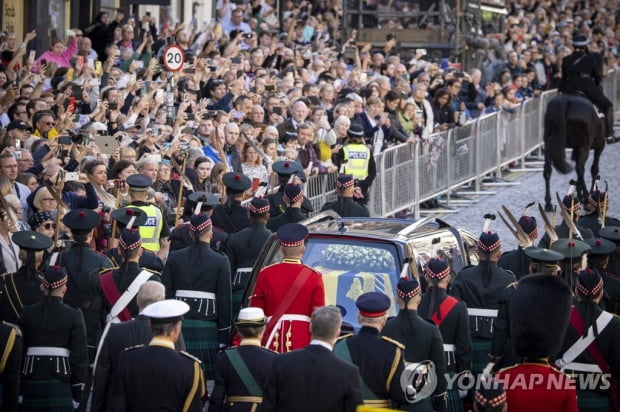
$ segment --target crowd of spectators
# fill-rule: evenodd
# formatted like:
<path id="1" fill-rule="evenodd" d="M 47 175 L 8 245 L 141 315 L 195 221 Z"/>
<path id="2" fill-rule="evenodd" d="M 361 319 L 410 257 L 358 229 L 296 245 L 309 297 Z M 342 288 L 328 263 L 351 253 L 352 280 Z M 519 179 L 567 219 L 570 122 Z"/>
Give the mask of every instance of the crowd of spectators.
<path id="1" fill-rule="evenodd" d="M 343 35 L 341 1 L 286 1 L 278 12 L 274 0 L 258 0 L 247 4 L 218 0 L 215 20 L 201 26 L 157 21 L 149 14 L 134 16 L 101 12 L 91 24 L 65 32 L 65 39 L 54 38 L 45 53 L 29 52 L 29 44 L 38 34 L 30 31 L 20 44 L 12 33 L 4 33 L 0 79 L 0 192 L 21 216 L 20 226 L 48 230 L 50 225 L 32 219 L 37 211 L 56 212 L 56 200 L 46 193 L 45 181 L 56 182 L 64 175 L 63 200 L 71 207 L 85 207 L 98 210 L 108 222 L 108 211 L 126 203 L 126 189 L 117 183 L 135 172 L 151 176 L 153 184 L 149 199 L 162 207 L 170 223 L 175 222 L 177 207 L 191 191 L 206 190 L 225 197 L 221 176 L 228 171 L 243 173 L 271 189 L 276 183 L 270 165 L 279 158 L 299 161 L 306 177 L 338 171 L 337 157 L 353 121 L 363 126 L 365 140 L 375 154 L 402 142 L 428 141 L 433 133 L 447 130 L 490 112 L 512 113 L 524 101 L 559 85 L 561 59 L 571 52 L 571 38 L 576 31 L 589 38 L 588 51 L 602 54 L 606 71 L 615 68 L 620 37 L 616 1 L 512 1 L 504 23 L 505 31 L 485 33 L 491 44 L 480 67 L 461 69 L 446 58 L 420 48 L 412 52 L 401 50 L 395 35 L 379 47 L 356 41 L 356 31 Z M 162 61 L 164 48 L 175 43 L 184 50 L 187 63 L 178 73 L 167 73 Z M 413 26 L 412 20 L 378 19 L 375 23 L 395 29 Z M 423 29 L 433 31 L 434 20 L 427 20 Z M 80 172 L 71 182 L 63 172 Z M 378 11 L 385 10 L 384 2 L 372 2 Z M 396 2 L 389 2 L 391 8 L 407 6 Z M 115 189 L 120 189 L 120 203 L 113 194 Z"/>

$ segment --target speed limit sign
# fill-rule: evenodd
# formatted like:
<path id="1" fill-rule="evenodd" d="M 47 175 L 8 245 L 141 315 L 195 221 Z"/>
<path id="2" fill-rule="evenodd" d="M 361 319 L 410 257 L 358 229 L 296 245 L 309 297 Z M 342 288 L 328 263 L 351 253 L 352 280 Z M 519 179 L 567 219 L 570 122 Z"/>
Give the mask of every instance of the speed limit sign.
<path id="1" fill-rule="evenodd" d="M 163 54 L 165 68 L 169 71 L 175 72 L 181 69 L 183 66 L 185 59 L 184 53 L 180 46 L 174 44 L 168 46 L 164 51 L 164 56 Z"/>

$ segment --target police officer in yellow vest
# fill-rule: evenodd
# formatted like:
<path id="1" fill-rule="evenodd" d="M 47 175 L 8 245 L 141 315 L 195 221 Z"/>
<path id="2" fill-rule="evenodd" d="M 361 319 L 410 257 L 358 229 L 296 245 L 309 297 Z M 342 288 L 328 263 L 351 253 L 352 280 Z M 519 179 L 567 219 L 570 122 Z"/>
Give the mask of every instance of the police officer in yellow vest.
<path id="1" fill-rule="evenodd" d="M 338 153 L 337 162 L 340 168 L 340 172 L 352 175 L 356 186 L 361 189 L 361 194 L 359 190 L 354 196 L 355 200 L 363 204 L 367 204 L 368 200 L 368 192 L 371 185 L 376 176 L 376 165 L 370 149 L 364 143 L 364 131 L 363 126 L 357 123 L 351 123 L 347 133 L 348 137 L 347 142 Z"/>
<path id="2" fill-rule="evenodd" d="M 145 212 L 147 219 L 144 225 L 139 227 L 139 233 L 142 240 L 142 247 L 155 253 L 163 260 L 166 259 L 169 249 L 169 241 L 168 239 L 170 232 L 169 226 L 163 216 L 161 209 L 152 203 L 147 202 L 147 196 L 151 183 L 151 178 L 145 175 L 140 174 L 136 174 L 128 177 L 126 181 L 129 187 L 129 193 L 131 200 L 130 206 L 138 208 Z"/>

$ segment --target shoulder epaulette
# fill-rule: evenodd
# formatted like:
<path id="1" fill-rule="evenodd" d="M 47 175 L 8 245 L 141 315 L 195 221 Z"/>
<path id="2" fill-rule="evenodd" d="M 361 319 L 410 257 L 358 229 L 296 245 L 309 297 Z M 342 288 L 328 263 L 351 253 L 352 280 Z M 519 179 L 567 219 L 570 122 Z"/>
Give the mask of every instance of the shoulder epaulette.
<path id="1" fill-rule="evenodd" d="M 399 348 L 404 350 L 405 349 L 405 345 L 395 340 L 385 336 L 381 336 L 381 340 L 382 339 L 398 347 Z"/>
<path id="2" fill-rule="evenodd" d="M 138 344 L 140 345 L 136 345 L 125 348 L 124 351 L 128 351 L 139 348 L 146 346 L 143 344 Z"/>
<path id="3" fill-rule="evenodd" d="M 151 268 L 146 267 L 142 267 L 139 269 L 147 271 L 155 275 L 160 276 L 162 275 L 161 271 L 158 271 Z"/>
<path id="4" fill-rule="evenodd" d="M 347 333 L 347 334 L 339 336 L 337 339 L 337 341 L 343 340 L 353 336 L 355 335 L 352 333 Z"/>
<path id="5" fill-rule="evenodd" d="M 179 353 L 189 358 L 198 363 L 201 363 L 200 359 L 199 359 L 196 357 L 185 351 L 179 351 Z"/>
<path id="6" fill-rule="evenodd" d="M 22 335 L 23 337 L 21 328 L 17 325 L 16 324 L 4 321 L 2 321 L 2 323 L 15 329 L 17 335 L 21 337 Z"/>

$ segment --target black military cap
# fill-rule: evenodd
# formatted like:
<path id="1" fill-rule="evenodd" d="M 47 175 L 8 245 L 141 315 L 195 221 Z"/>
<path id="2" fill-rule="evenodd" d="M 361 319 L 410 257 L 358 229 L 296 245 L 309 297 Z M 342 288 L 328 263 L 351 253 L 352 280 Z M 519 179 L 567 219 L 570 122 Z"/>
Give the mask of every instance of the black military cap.
<path id="1" fill-rule="evenodd" d="M 269 203 L 266 199 L 262 198 L 253 198 L 249 206 L 249 210 L 251 215 L 255 217 L 262 215 L 269 212 L 270 208 Z"/>
<path id="2" fill-rule="evenodd" d="M 609 240 L 602 238 L 589 238 L 584 240 L 590 247 L 590 255 L 594 255 L 605 256 L 609 255 L 615 251 L 616 247 L 615 243 Z"/>
<path id="3" fill-rule="evenodd" d="M 552 243 L 550 249 L 557 252 L 558 252 L 564 256 L 564 260 L 577 258 L 586 253 L 590 251 L 590 246 L 586 243 L 577 239 L 560 239 Z"/>
<path id="4" fill-rule="evenodd" d="M 46 289 L 51 290 L 59 288 L 67 283 L 67 272 L 65 268 L 60 266 L 51 266 L 46 269 L 42 281 L 43 285 Z"/>
<path id="5" fill-rule="evenodd" d="M 490 231 L 481 233 L 476 247 L 486 253 L 491 253 L 495 251 L 501 247 L 501 242 L 498 234 Z"/>
<path id="6" fill-rule="evenodd" d="M 20 231 L 13 234 L 12 237 L 13 242 L 18 245 L 21 249 L 33 251 L 38 251 L 47 249 L 51 247 L 53 243 L 53 240 L 47 236 L 34 231 Z"/>
<path id="7" fill-rule="evenodd" d="M 536 274 L 524 277 L 520 280 L 510 302 L 511 313 L 510 332 L 516 353 L 519 357 L 537 359 L 544 358 L 555 354 L 560 351 L 564 335 L 568 326 L 568 321 L 572 300 L 572 296 L 569 286 L 561 279 L 556 276 Z"/>
<path id="8" fill-rule="evenodd" d="M 397 296 L 404 300 L 406 303 L 410 299 L 420 294 L 421 290 L 418 281 L 414 278 L 411 279 L 405 278 L 398 281 L 397 287 Z"/>
<path id="9" fill-rule="evenodd" d="M 531 216 L 521 216 L 518 223 L 526 234 L 527 234 L 529 238 L 534 240 L 537 239 L 538 234 L 537 229 L 537 223 L 535 217 Z"/>
<path id="10" fill-rule="evenodd" d="M 572 39 L 572 42 L 573 46 L 578 47 L 582 47 L 586 46 L 589 42 L 587 38 L 582 34 L 575 34 Z"/>
<path id="11" fill-rule="evenodd" d="M 129 252 L 141 247 L 142 241 L 138 231 L 130 229 L 124 229 L 121 234 L 119 241 L 119 246 L 125 251 Z"/>
<path id="12" fill-rule="evenodd" d="M 355 302 L 361 316 L 373 318 L 380 317 L 386 314 L 391 304 L 389 297 L 383 293 L 374 291 L 362 294 Z"/>
<path id="13" fill-rule="evenodd" d="M 205 214 L 195 214 L 191 216 L 190 221 L 190 230 L 195 233 L 199 233 L 211 226 L 212 224 L 209 214 L 203 213 Z"/>
<path id="14" fill-rule="evenodd" d="M 302 245 L 308 236 L 308 231 L 307 227 L 301 224 L 297 223 L 287 223 L 279 228 L 277 232 L 277 236 L 282 246 L 287 247 L 294 247 Z"/>
<path id="15" fill-rule="evenodd" d="M 292 205 L 300 200 L 303 196 L 300 184 L 287 184 L 284 191 L 283 200 L 287 203 Z"/>
<path id="16" fill-rule="evenodd" d="M 352 122 L 349 127 L 347 131 L 348 136 L 354 138 L 363 138 L 364 136 L 364 131 L 363 126 L 356 122 Z"/>
<path id="17" fill-rule="evenodd" d="M 242 174 L 233 172 L 229 172 L 224 174 L 222 180 L 228 191 L 233 194 L 238 194 L 242 193 L 251 187 L 252 182 L 248 177 Z"/>
<path id="18" fill-rule="evenodd" d="M 340 174 L 337 179 L 335 186 L 339 189 L 345 189 L 354 185 L 354 180 L 352 175 L 348 174 Z"/>
<path id="19" fill-rule="evenodd" d="M 146 191 L 151 186 L 152 182 L 151 178 L 143 174 L 135 174 L 127 177 L 126 182 L 130 187 L 134 191 Z"/>
<path id="20" fill-rule="evenodd" d="M 298 163 L 293 161 L 278 161 L 273 163 L 272 169 L 275 173 L 281 176 L 290 176 L 294 174 L 298 173 L 303 170 L 302 166 Z"/>
<path id="21" fill-rule="evenodd" d="M 89 209 L 73 209 L 66 214 L 63 218 L 63 223 L 72 230 L 79 231 L 85 231 L 90 230 L 99 224 L 101 219 L 99 215 L 95 212 Z"/>
<path id="22" fill-rule="evenodd" d="M 210 193 L 202 191 L 198 191 L 189 195 L 188 198 L 191 201 L 197 204 L 200 202 L 201 204 L 200 210 L 204 209 L 208 210 L 219 204 L 219 198 L 216 196 Z"/>
<path id="23" fill-rule="evenodd" d="M 428 263 L 425 271 L 426 275 L 433 279 L 441 280 L 450 275 L 450 266 L 446 260 L 437 258 L 432 258 Z"/>
<path id="24" fill-rule="evenodd" d="M 616 242 L 616 243 L 620 243 L 620 227 L 616 226 L 608 226 L 600 229 L 599 234 L 600 237 L 606 239 Z"/>
<path id="25" fill-rule="evenodd" d="M 579 198 L 575 197 L 571 195 L 568 195 L 564 197 L 562 201 L 562 205 L 566 211 L 570 213 L 572 206 L 572 209 L 573 213 L 577 212 L 580 210 L 581 204 Z"/>
<path id="26" fill-rule="evenodd" d="M 540 247 L 529 247 L 524 249 L 524 253 L 534 262 L 548 264 L 552 266 L 563 260 L 564 260 L 564 255 L 556 251 Z"/>
<path id="27" fill-rule="evenodd" d="M 579 293 L 585 297 L 590 296 L 596 297 L 603 288 L 603 281 L 598 270 L 589 268 L 579 272 L 577 277 L 576 288 Z"/>
<path id="28" fill-rule="evenodd" d="M 111 213 L 111 217 L 121 224 L 127 228 L 129 225 L 130 220 L 131 222 L 131 227 L 137 227 L 142 226 L 146 223 L 147 217 L 146 213 L 140 209 L 135 207 L 127 207 L 121 208 L 115 210 Z"/>

